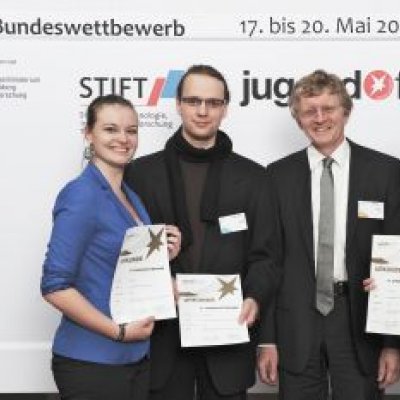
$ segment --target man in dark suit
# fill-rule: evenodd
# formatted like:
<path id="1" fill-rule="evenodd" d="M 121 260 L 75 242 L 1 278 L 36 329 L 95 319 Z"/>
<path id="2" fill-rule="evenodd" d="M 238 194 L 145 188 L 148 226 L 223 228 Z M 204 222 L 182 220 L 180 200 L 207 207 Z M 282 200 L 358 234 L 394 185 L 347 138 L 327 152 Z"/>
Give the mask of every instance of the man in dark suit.
<path id="1" fill-rule="evenodd" d="M 282 282 L 275 299 L 275 305 L 264 314 L 260 341 L 261 345 L 258 366 L 262 381 L 272 384 L 277 383 L 277 365 L 279 365 L 279 398 L 287 400 L 319 400 L 327 398 L 330 384 L 334 400 L 361 400 L 381 398 L 382 389 L 398 379 L 399 359 L 397 338 L 365 334 L 367 295 L 363 290 L 362 280 L 369 276 L 372 234 L 400 234 L 400 162 L 395 158 L 360 146 L 345 138 L 344 130 L 352 108 L 352 101 L 340 79 L 332 74 L 318 70 L 296 82 L 289 104 L 292 115 L 311 142 L 309 147 L 275 162 L 268 167 L 267 171 L 275 198 L 279 240 L 278 263 L 282 269 Z"/>
<path id="2" fill-rule="evenodd" d="M 186 72 L 178 85 L 176 104 L 183 124 L 167 142 L 164 150 L 135 160 L 126 172 L 125 180 L 141 197 L 154 223 L 175 223 L 182 231 L 182 252 L 171 266 L 173 273 L 241 274 L 244 299 L 239 320 L 249 326 L 253 325 L 260 310 L 277 285 L 278 276 L 269 254 L 269 245 L 273 226 L 268 213 L 272 211 L 265 185 L 265 168 L 233 152 L 231 140 L 219 127 L 226 114 L 230 97 L 227 83 L 219 71 L 209 66 L 195 65 Z M 250 330 L 251 343 L 198 348 L 181 348 L 178 322 L 174 320 L 157 322 L 151 340 L 151 400 L 190 400 L 194 398 L 206 400 L 241 400 L 246 398 L 246 389 L 254 384 L 256 332 L 254 328 Z M 231 226 L 226 234 L 224 224 Z"/>

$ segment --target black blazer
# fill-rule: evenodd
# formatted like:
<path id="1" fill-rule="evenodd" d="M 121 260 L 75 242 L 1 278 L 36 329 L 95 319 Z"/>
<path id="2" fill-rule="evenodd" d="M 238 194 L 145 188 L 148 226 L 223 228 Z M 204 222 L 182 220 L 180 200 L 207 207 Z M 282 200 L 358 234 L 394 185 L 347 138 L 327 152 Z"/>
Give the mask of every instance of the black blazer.
<path id="1" fill-rule="evenodd" d="M 276 213 L 278 217 L 279 245 L 279 264 L 282 269 L 282 281 L 273 306 L 264 316 L 262 325 L 261 342 L 268 343 L 277 343 L 281 367 L 296 373 L 301 372 L 305 366 L 311 350 L 315 319 L 315 273 L 311 195 L 311 175 L 306 150 L 302 150 L 272 164 L 267 169 L 275 197 Z M 397 339 L 365 333 L 367 296 L 362 287 L 362 281 L 369 276 L 372 234 L 400 234 L 400 160 L 360 146 L 349 141 L 351 149 L 345 258 L 349 287 L 351 330 L 361 371 L 367 374 L 376 372 L 378 355 L 383 345 L 397 346 Z M 384 202 L 384 219 L 361 219 L 357 217 L 359 200 Z"/>
<path id="2" fill-rule="evenodd" d="M 273 232 L 268 213 L 272 211 L 272 207 L 266 207 L 269 201 L 265 180 L 266 176 L 264 168 L 254 162 L 232 152 L 224 161 L 221 174 L 219 205 L 219 216 L 228 215 L 245 212 L 249 230 L 222 235 L 217 221 L 207 225 L 199 272 L 206 273 L 227 274 L 240 273 L 244 297 L 252 297 L 260 304 L 264 304 L 273 295 L 279 279 L 279 274 L 269 254 L 270 236 Z M 126 170 L 125 181 L 142 197 L 153 223 L 175 224 L 164 156 L 165 152 L 161 151 L 134 161 Z M 205 348 L 201 350 L 205 355 L 209 371 L 215 386 L 221 394 L 229 394 L 244 390 L 254 384 L 255 354 L 255 330 L 251 330 L 252 341 L 248 344 Z M 151 388 L 156 389 L 163 387 L 172 371 L 177 352 L 180 347 L 179 331 L 177 320 L 157 322 L 151 340 Z M 186 271 L 179 255 L 171 266 L 173 273 Z"/>

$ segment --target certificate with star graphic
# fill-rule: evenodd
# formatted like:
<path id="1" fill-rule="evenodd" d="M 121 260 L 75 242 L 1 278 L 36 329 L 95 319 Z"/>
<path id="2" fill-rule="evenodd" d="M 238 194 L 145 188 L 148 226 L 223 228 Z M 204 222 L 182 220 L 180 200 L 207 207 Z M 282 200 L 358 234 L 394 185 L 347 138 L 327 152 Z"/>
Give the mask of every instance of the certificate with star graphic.
<path id="1" fill-rule="evenodd" d="M 148 225 L 131 228 L 126 231 L 114 275 L 110 299 L 110 309 L 113 320 L 118 323 L 126 323 L 139 320 L 153 315 L 156 320 L 176 318 L 176 312 L 169 263 L 165 225 Z"/>
<path id="2" fill-rule="evenodd" d="M 182 347 L 215 346 L 249 342 L 249 336 L 246 324 L 240 325 L 238 320 L 243 300 L 242 295 L 240 275 L 183 274 L 176 274 L 176 281 L 179 294 L 178 308 L 181 342 Z"/>
<path id="3" fill-rule="evenodd" d="M 369 294 L 366 330 L 367 332 L 394 335 L 400 335 L 400 235 L 374 235 L 372 243 L 371 276 L 374 279 L 375 287 Z"/>

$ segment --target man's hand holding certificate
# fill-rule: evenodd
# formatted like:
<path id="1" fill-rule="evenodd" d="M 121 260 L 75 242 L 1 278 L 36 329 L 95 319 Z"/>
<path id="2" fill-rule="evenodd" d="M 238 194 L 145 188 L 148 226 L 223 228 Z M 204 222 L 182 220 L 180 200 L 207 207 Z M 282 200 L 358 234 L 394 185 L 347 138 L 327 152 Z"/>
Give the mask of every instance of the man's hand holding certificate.
<path id="1" fill-rule="evenodd" d="M 242 296 L 241 284 L 239 275 L 217 275 L 195 274 L 177 274 L 176 279 L 179 296 L 179 316 L 181 340 L 182 347 L 191 347 L 221 345 L 243 343 L 250 341 L 246 324 L 239 324 L 239 317 L 243 301 Z"/>
<path id="2" fill-rule="evenodd" d="M 368 332 L 395 335 L 400 335 L 400 236 L 388 235 L 373 235 L 371 267 L 371 278 L 373 278 L 376 288 L 372 290 L 369 294 L 367 321 L 366 331 Z"/>
<path id="3" fill-rule="evenodd" d="M 169 264 L 166 233 L 164 225 L 148 225 L 127 229 L 114 275 L 110 301 L 111 317 L 118 323 L 123 323 L 140 320 L 149 316 L 154 316 L 156 320 L 175 318 L 176 314 Z"/>

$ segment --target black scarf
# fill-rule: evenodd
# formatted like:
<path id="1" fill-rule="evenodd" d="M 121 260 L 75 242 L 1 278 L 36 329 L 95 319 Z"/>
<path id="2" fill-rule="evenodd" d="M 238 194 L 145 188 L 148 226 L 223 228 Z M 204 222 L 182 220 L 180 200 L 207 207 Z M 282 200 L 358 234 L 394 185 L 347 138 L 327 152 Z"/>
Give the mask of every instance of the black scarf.
<path id="1" fill-rule="evenodd" d="M 201 200 L 200 213 L 200 219 L 205 222 L 210 223 L 216 223 L 218 215 L 220 179 L 223 161 L 232 151 L 232 143 L 229 137 L 223 132 L 219 130 L 217 133 L 215 145 L 208 149 L 202 149 L 196 148 L 189 144 L 184 138 L 182 134 L 181 126 L 167 142 L 165 148 L 167 172 L 168 176 L 171 195 L 171 202 L 173 209 L 175 222 L 181 231 L 182 235 L 182 249 L 187 248 L 193 241 L 193 236 L 189 221 L 185 195 L 185 190 L 179 158 L 181 157 L 184 161 L 199 163 L 205 162 L 210 163 L 208 170 Z"/>

